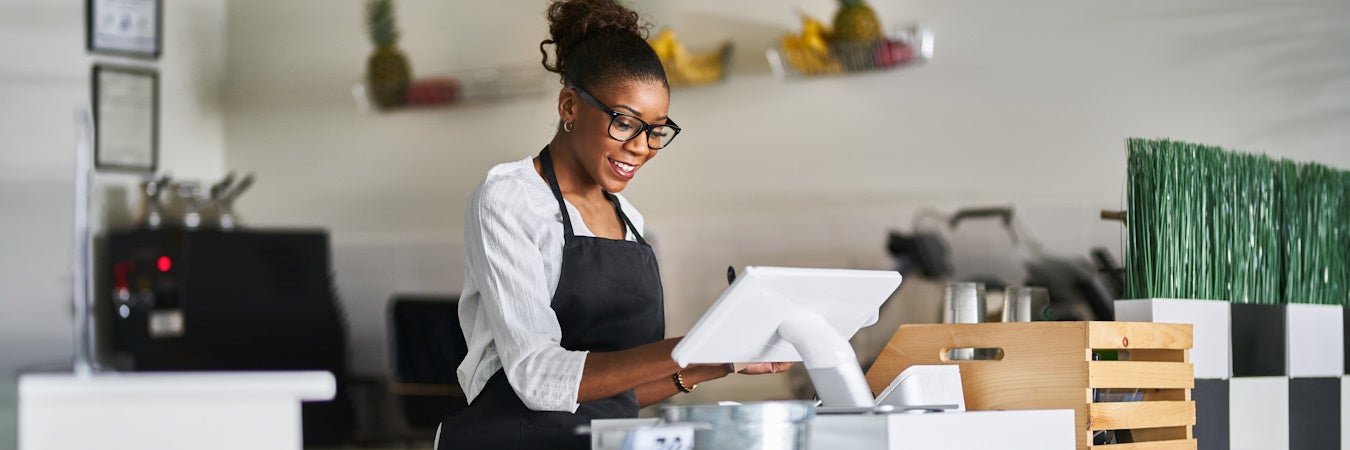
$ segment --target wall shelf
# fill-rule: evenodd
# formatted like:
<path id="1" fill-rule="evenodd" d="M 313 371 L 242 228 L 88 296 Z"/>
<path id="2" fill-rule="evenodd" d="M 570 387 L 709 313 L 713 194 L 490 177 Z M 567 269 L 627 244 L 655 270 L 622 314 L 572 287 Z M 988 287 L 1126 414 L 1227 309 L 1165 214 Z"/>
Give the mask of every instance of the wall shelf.
<path id="1" fill-rule="evenodd" d="M 473 104 L 490 104 L 525 97 L 541 95 L 549 91 L 551 85 L 556 85 L 555 76 L 539 67 L 520 66 L 469 70 L 413 79 L 409 86 L 404 104 L 388 108 L 381 108 L 371 98 L 368 81 L 363 79 L 352 83 L 351 94 L 357 110 L 361 112 L 390 112 L 409 109 L 442 108 Z"/>

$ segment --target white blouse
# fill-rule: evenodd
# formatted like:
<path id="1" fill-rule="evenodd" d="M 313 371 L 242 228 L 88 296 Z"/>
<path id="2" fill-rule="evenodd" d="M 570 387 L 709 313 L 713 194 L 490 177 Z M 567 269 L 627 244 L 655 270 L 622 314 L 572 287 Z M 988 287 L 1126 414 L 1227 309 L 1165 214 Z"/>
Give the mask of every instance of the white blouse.
<path id="1" fill-rule="evenodd" d="M 560 346 L 561 331 L 558 319 L 549 305 L 559 281 L 564 234 L 558 203 L 544 179 L 534 168 L 532 157 L 495 166 L 470 196 L 465 216 L 464 236 L 466 271 L 458 312 L 468 348 L 467 356 L 457 370 L 458 379 L 468 400 L 472 401 L 498 369 L 503 369 L 513 389 L 524 405 L 534 410 L 575 412 L 578 406 L 577 395 L 587 352 L 566 350 Z M 621 207 L 640 234 L 644 219 L 623 196 L 616 194 Z M 576 236 L 593 236 L 574 206 L 566 203 Z M 626 231 L 627 239 L 633 241 L 632 231 Z"/>

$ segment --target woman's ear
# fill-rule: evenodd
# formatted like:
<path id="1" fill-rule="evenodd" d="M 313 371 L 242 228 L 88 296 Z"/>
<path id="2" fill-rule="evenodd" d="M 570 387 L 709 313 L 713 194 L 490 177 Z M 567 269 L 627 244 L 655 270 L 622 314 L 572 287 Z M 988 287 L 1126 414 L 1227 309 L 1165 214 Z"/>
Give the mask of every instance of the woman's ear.
<path id="1" fill-rule="evenodd" d="M 558 99 L 558 112 L 561 121 L 565 123 L 574 122 L 576 117 L 579 106 L 579 98 L 577 94 L 573 89 L 564 87 L 560 92 Z"/>

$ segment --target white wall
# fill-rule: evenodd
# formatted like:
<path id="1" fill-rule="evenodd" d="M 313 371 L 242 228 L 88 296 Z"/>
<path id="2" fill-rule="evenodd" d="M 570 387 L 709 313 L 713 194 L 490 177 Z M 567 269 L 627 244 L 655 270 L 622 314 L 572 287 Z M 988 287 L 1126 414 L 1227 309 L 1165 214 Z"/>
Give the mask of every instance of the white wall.
<path id="1" fill-rule="evenodd" d="M 737 45 L 737 71 L 726 84 L 673 92 L 671 113 L 687 130 L 625 193 L 645 214 L 660 249 L 673 333 L 684 332 L 720 289 L 726 265 L 771 264 L 887 267 L 883 235 L 888 228 L 906 228 L 917 207 L 1016 203 L 1030 229 L 1055 253 L 1083 254 L 1093 244 L 1119 250 L 1120 226 L 1098 221 L 1096 210 L 1121 207 L 1127 136 L 1172 137 L 1350 168 L 1350 6 L 1342 1 L 1254 1 L 1188 0 L 1171 2 L 872 0 L 888 23 L 923 20 L 936 32 L 936 59 L 926 66 L 878 74 L 787 82 L 771 79 L 762 55 L 767 45 L 797 25 L 797 5 L 820 18 L 832 14 L 834 1 L 814 0 L 793 4 L 774 1 L 648 0 L 633 2 L 695 46 L 731 37 Z M 369 54 L 359 1 L 230 1 L 226 166 L 259 172 L 259 182 L 238 208 L 254 225 L 321 226 L 332 229 L 337 282 L 351 321 L 357 369 L 368 373 L 385 370 L 383 307 L 391 293 L 409 291 L 458 292 L 462 282 L 460 231 L 465 197 L 492 164 L 534 154 L 554 133 L 553 93 L 492 105 L 373 114 L 358 113 L 348 93 Z M 537 42 L 545 37 L 544 2 L 451 1 L 398 3 L 403 48 L 418 76 L 487 66 L 538 64 Z M 1019 273 L 1003 234 L 986 224 L 961 229 L 954 247 L 958 266 L 965 272 Z"/>
<path id="2" fill-rule="evenodd" d="M 72 353 L 71 268 L 75 126 L 75 110 L 89 107 L 90 69 L 95 62 L 147 65 L 138 61 L 86 55 L 83 1 L 6 0 L 0 3 L 0 119 L 0 241 L 0 399 L 0 449 L 14 447 L 15 371 L 69 368 Z M 161 83 L 160 168 L 183 178 L 216 178 L 224 168 L 224 127 L 219 95 L 225 59 L 225 0 L 179 0 L 166 2 L 164 53 L 156 64 Z M 103 226 L 124 224 L 129 216 L 127 202 L 137 176 L 104 174 L 98 177 L 97 211 L 91 216 Z"/>

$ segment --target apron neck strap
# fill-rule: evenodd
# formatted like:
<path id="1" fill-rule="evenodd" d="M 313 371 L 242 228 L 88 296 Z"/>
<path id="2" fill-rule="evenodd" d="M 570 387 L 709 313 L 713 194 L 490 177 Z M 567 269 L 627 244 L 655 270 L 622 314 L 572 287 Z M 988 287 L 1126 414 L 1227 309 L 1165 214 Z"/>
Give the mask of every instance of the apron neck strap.
<path id="1" fill-rule="evenodd" d="M 566 204 L 562 195 L 547 145 L 539 154 L 540 159 L 546 181 L 550 189 L 558 203 L 564 227 L 565 234 L 568 238 L 575 236 Z M 616 213 L 621 221 L 634 236 L 638 242 L 646 245 L 645 240 L 622 209 L 616 195 L 604 191 L 605 198 L 614 206 Z"/>
<path id="2" fill-rule="evenodd" d="M 573 237 L 574 233 L 572 225 L 565 202 L 561 193 L 559 185 L 549 151 L 547 146 L 540 152 L 539 157 L 546 181 L 550 189 L 558 203 L 566 237 Z"/>
<path id="3" fill-rule="evenodd" d="M 633 224 L 627 215 L 623 211 L 620 203 L 615 195 L 605 191 L 605 196 L 613 205 L 618 216 L 622 222 L 633 235 L 635 237 L 636 241 L 644 245 L 648 244 Z"/>

